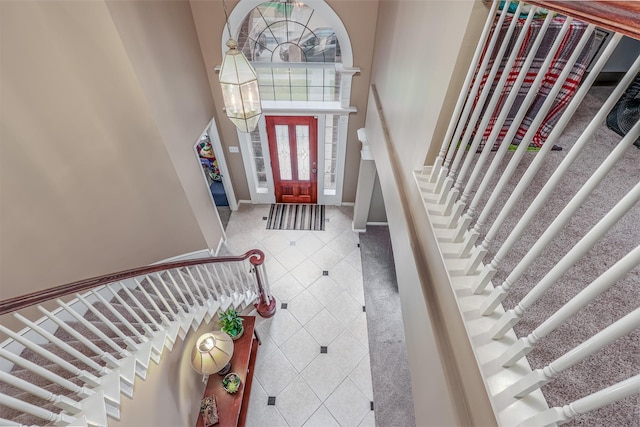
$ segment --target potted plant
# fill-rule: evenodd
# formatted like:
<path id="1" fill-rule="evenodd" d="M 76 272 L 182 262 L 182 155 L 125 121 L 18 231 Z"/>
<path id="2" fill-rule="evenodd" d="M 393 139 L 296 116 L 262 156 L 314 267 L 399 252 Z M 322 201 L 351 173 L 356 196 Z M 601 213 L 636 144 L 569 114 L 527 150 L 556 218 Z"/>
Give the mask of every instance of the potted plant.
<path id="1" fill-rule="evenodd" d="M 230 394 L 235 394 L 239 390 L 241 383 L 240 377 L 235 373 L 232 372 L 226 375 L 222 381 L 223 388 Z"/>
<path id="2" fill-rule="evenodd" d="M 219 326 L 223 332 L 227 333 L 233 340 L 237 340 L 243 335 L 244 329 L 242 324 L 243 320 L 233 308 L 229 308 L 229 309 L 221 313 L 219 317 Z"/>

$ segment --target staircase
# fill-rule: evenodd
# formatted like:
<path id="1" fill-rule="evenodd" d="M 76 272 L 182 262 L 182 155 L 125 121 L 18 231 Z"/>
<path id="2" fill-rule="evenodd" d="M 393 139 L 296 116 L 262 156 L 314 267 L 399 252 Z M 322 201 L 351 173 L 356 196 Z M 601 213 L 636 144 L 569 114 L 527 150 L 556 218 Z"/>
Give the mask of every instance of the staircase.
<path id="1" fill-rule="evenodd" d="M 184 339 L 189 329 L 196 330 L 203 321 L 208 323 L 218 313 L 232 307 L 240 312 L 254 303 L 260 316 L 269 317 L 275 313 L 275 300 L 269 295 L 267 278 L 263 263 L 265 254 L 258 250 L 252 250 L 238 257 L 221 257 L 166 263 L 121 272 L 69 284 L 0 302 L 0 314 L 11 313 L 26 326 L 17 333 L 0 324 L 0 332 L 9 336 L 0 349 L 0 425 L 60 425 L 107 426 L 109 418 L 120 420 L 121 394 L 133 399 L 136 379 L 144 381 L 151 362 L 158 364 L 165 349 L 171 351 L 177 339 Z M 37 305 L 44 317 L 34 322 L 21 315 L 18 310 L 54 299 L 59 307 L 51 311 Z M 60 298 L 69 295 L 76 297 L 66 303 Z"/>

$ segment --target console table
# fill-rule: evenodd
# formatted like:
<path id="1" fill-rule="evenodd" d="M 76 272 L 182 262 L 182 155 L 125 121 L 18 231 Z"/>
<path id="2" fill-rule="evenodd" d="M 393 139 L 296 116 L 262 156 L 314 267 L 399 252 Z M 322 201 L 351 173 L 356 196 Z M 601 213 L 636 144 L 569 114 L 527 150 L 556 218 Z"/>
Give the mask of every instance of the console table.
<path id="1" fill-rule="evenodd" d="M 244 320 L 243 324 L 244 330 L 243 336 L 234 342 L 234 352 L 231 361 L 231 372 L 236 372 L 241 379 L 242 385 L 236 394 L 227 393 L 222 386 L 223 376 L 216 374 L 210 375 L 204 392 L 203 398 L 215 395 L 218 411 L 219 421 L 216 427 L 245 426 L 246 416 L 258 345 L 260 344 L 255 330 L 255 316 L 241 316 Z M 195 427 L 204 427 L 204 419 L 200 413 Z"/>

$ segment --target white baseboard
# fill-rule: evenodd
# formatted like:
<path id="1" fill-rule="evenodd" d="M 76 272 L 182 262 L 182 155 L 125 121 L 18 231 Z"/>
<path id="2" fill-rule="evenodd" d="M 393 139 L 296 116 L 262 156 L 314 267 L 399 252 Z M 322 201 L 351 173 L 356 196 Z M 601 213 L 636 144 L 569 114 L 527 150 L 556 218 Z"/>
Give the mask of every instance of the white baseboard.
<path id="1" fill-rule="evenodd" d="M 388 226 L 388 222 L 367 222 L 366 225 L 377 226 Z"/>
<path id="2" fill-rule="evenodd" d="M 209 249 L 203 249 L 189 253 L 179 255 L 172 257 L 156 262 L 155 262 L 150 265 L 154 265 L 169 262 L 179 261 L 192 259 L 207 258 L 211 256 Z"/>

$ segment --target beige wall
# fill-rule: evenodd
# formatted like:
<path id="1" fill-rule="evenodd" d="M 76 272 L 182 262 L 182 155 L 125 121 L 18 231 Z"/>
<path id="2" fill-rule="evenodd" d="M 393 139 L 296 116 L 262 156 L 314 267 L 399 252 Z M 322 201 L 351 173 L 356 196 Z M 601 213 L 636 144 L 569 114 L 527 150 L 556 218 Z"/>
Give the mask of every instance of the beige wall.
<path id="1" fill-rule="evenodd" d="M 486 11 L 480 1 L 466 0 L 455 1 L 435 0 L 412 1 L 396 0 L 380 0 L 371 86 L 377 90 L 378 99 L 371 94 L 365 127 L 374 155 L 384 198 L 396 263 L 416 412 L 416 425 L 495 425 L 495 419 L 461 319 L 449 285 L 447 276 L 419 194 L 413 181 L 412 170 L 422 167 L 427 156 L 438 149 L 459 88 L 486 15 Z"/>
<path id="2" fill-rule="evenodd" d="M 211 202 L 208 186 L 202 175 L 199 159 L 194 152 L 193 147 L 213 116 L 214 111 L 213 100 L 208 90 L 208 82 L 204 64 L 200 51 L 190 6 L 188 0 L 136 1 L 108 0 L 107 5 L 129 57 L 165 147 L 180 180 L 191 209 L 209 248 L 216 249 L 224 232 L 215 207 Z"/>
<path id="3" fill-rule="evenodd" d="M 380 222 L 382 223 L 387 222 L 387 217 L 385 209 L 384 199 L 378 174 L 376 174 L 371 200 L 367 222 Z"/>
<path id="4" fill-rule="evenodd" d="M 346 28 L 350 38 L 354 55 L 354 66 L 361 68 L 361 72 L 353 77 L 351 105 L 357 107 L 358 113 L 350 115 L 349 123 L 343 196 L 342 201 L 352 203 L 355 199 L 361 145 L 357 139 L 356 130 L 363 127 L 364 121 L 374 44 L 378 5 L 378 0 L 331 0 L 326 1 L 341 19 Z M 227 37 L 223 32 L 225 21 L 221 1 L 190 0 L 194 20 L 216 107 L 218 128 L 237 198 L 241 200 L 250 200 L 250 195 L 241 154 L 229 153 L 228 147 L 239 145 L 235 127 L 224 117 L 222 97 L 217 74 L 213 69 L 222 63 L 221 37 Z M 237 2 L 232 0 L 226 2 L 230 14 Z"/>
<path id="5" fill-rule="evenodd" d="M 85 278 L 146 264 L 175 255 L 206 248 L 207 243 L 166 149 L 179 142 L 188 146 L 205 126 L 213 107 L 202 97 L 189 101 L 174 99 L 180 88 L 162 91 L 153 98 L 149 98 L 131 61 L 132 51 L 128 53 L 106 4 L 98 0 L 89 2 L 55 1 L 1 2 L 2 101 L 1 106 L 0 295 L 2 299 Z M 192 25 L 181 18 L 176 26 L 168 25 L 162 30 L 175 37 L 174 52 L 182 49 L 189 38 L 194 39 Z M 186 70 L 172 65 L 167 57 L 163 65 L 170 69 L 159 77 L 167 87 L 186 80 L 183 72 L 196 79 L 193 62 Z M 170 107 L 176 103 L 187 111 L 178 116 Z M 145 39 L 148 50 L 154 51 L 157 39 Z M 200 91 L 202 84 L 186 87 L 186 94 Z M 185 18 L 185 3 L 178 8 Z M 179 122 L 171 126 L 158 120 Z"/>

